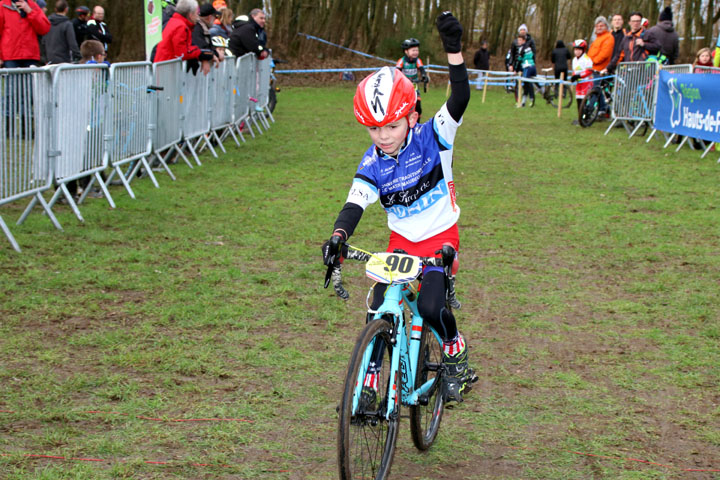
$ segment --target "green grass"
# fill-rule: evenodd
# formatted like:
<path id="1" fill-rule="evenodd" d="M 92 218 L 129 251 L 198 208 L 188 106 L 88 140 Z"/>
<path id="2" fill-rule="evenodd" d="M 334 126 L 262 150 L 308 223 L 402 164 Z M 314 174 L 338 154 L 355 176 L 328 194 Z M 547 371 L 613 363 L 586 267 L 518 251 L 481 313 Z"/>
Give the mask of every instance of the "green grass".
<path id="1" fill-rule="evenodd" d="M 351 299 L 345 304 L 320 286 L 324 275 L 319 248 L 344 202 L 355 168 L 370 140 L 351 114 L 351 87 L 285 88 L 280 95 L 275 125 L 267 133 L 215 159 L 205 154 L 202 167 L 174 166 L 177 182 L 159 173 L 160 190 L 145 179 L 134 182 L 135 202 L 118 187 L 112 189 L 118 208 L 112 211 L 103 200 L 91 200 L 81 208 L 87 223 L 79 224 L 66 206 L 55 208 L 65 232 L 57 232 L 37 208 L 22 227 L 11 223 L 25 207 L 20 202 L 0 209 L 24 251 L 17 254 L 0 241 L 0 409 L 16 413 L 0 413 L 0 477 L 13 479 L 102 478 L 336 478 L 335 449 L 336 409 L 352 345 L 362 326 L 368 282 L 358 264 L 345 268 Z M 720 478 L 720 473 L 682 471 L 686 469 L 720 469 L 720 328 L 717 164 L 687 149 L 678 154 L 614 131 L 603 137 L 604 123 L 585 130 L 570 125 L 570 109 L 559 120 L 553 108 L 514 109 L 511 97 L 493 90 L 484 105 L 475 91 L 457 139 L 454 168 L 460 206 L 461 262 L 458 291 L 464 307 L 457 315 L 481 379 L 465 403 L 446 412 L 437 443 L 425 455 L 414 450 L 403 422 L 392 478 L 435 479 Z M 383 249 L 388 239 L 384 213 L 376 204 L 367 211 L 352 241 L 365 249 Z M 423 95 L 425 119 L 442 104 L 444 85 Z M 237 418 L 250 422 L 180 422 L 147 420 L 141 418 Z M 30 454 L 103 459 L 99 462 L 29 458 Z M 119 412 L 127 415 L 84 413 L 91 410 Z"/>

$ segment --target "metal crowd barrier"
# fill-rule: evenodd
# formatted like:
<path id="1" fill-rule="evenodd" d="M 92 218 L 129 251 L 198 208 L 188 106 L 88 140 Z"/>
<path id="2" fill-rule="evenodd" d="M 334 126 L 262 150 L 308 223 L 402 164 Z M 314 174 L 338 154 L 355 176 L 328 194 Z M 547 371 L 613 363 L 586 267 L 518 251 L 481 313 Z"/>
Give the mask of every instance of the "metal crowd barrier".
<path id="1" fill-rule="evenodd" d="M 214 67 L 208 75 L 204 75 L 199 68 L 195 75 L 188 71 L 184 77 L 184 85 L 183 118 L 182 125 L 183 139 L 198 165 L 201 165 L 196 152 L 202 142 L 209 148 L 213 156 L 218 157 L 210 142 L 208 134 L 210 130 L 210 113 L 213 107 L 209 101 L 209 93 L 210 77 L 215 75 Z M 186 62 L 183 69 L 187 70 Z"/>
<path id="2" fill-rule="evenodd" d="M 4 140 L 0 144 L 0 206 L 27 197 L 33 197 L 34 202 L 39 203 L 56 228 L 62 230 L 60 224 L 42 194 L 52 186 L 55 164 L 55 152 L 50 144 L 54 127 L 52 120 L 54 113 L 52 106 L 52 76 L 50 71 L 45 69 L 28 68 L 0 70 L 0 134 Z M 14 249 L 19 252 L 20 247 L 4 221 L 0 215 L 0 227 Z"/>
<path id="3" fill-rule="evenodd" d="M 50 210 L 62 195 L 78 219 L 84 221 L 74 197 L 67 188 L 67 184 L 92 175 L 97 179 L 105 197 L 112 208 L 116 207 L 100 175 L 108 165 L 108 151 L 105 145 L 106 138 L 105 131 L 106 110 L 107 106 L 108 66 L 103 64 L 85 65 L 74 65 L 66 64 L 49 68 L 53 71 L 52 98 L 52 119 L 55 134 L 51 136 L 52 149 L 57 155 L 55 159 L 54 179 L 57 189 L 48 204 Z M 36 196 L 30 203 L 17 223 L 22 224 L 39 200 Z"/>
<path id="4" fill-rule="evenodd" d="M 646 123 L 652 123 L 656 94 L 656 81 L 658 66 L 657 62 L 623 62 L 618 65 L 613 92 L 612 113 L 613 120 L 605 132 L 605 136 L 610 132 L 617 122 L 622 122 L 631 137 Z"/>
<path id="5" fill-rule="evenodd" d="M 246 124 L 254 138 L 251 122 L 260 129 L 258 122 L 271 115 L 268 109 L 256 113 L 252 98 L 264 89 L 266 106 L 270 62 L 257 63 L 253 54 L 237 59 L 231 57 L 208 75 L 186 73 L 180 59 L 154 64 L 143 62 L 120 63 L 112 65 L 69 65 L 23 69 L 0 69 L 0 183 L 0 206 L 25 198 L 32 198 L 17 223 L 22 224 L 36 204 L 40 204 L 57 229 L 63 230 L 51 208 L 63 197 L 80 221 L 84 221 L 78 207 L 97 184 L 112 208 L 116 207 L 107 187 L 116 175 L 131 197 L 136 198 L 130 184 L 143 170 L 158 187 L 152 166 L 157 163 L 175 180 L 167 161 L 173 152 L 182 157 L 189 166 L 193 166 L 181 147 L 186 146 L 200 164 L 195 148 L 201 143 L 216 155 L 211 139 L 223 148 L 222 140 L 231 135 L 239 146 L 236 132 L 244 142 L 241 125 Z M 69 183 L 90 177 L 77 203 L 68 187 Z M 16 252 L 21 250 L 1 216 L 0 227 Z M 54 185 L 58 187 L 48 202 L 42 195 Z M 110 168 L 107 180 L 100 174 Z M 258 83 L 260 78 L 265 83 L 261 88 Z"/>
<path id="6" fill-rule="evenodd" d="M 270 82 L 272 57 L 268 56 L 265 60 L 257 61 L 258 76 L 257 89 L 258 108 L 259 106 L 268 116 L 273 123 L 275 122 L 269 107 L 269 88 Z M 265 117 L 260 116 L 264 121 Z M 269 123 L 265 125 L 269 128 Z"/>
<path id="7" fill-rule="evenodd" d="M 116 173 L 132 199 L 135 196 L 128 179 L 122 170 L 123 166 L 132 163 L 142 163 L 150 170 L 147 159 L 152 152 L 154 126 L 153 121 L 154 108 L 152 78 L 152 65 L 148 62 L 117 63 L 110 67 L 110 77 L 109 90 L 110 100 L 107 135 L 110 140 L 109 151 L 109 159 L 112 172 L 104 182 L 107 187 L 110 183 Z M 89 191 L 90 184 L 85 191 Z"/>

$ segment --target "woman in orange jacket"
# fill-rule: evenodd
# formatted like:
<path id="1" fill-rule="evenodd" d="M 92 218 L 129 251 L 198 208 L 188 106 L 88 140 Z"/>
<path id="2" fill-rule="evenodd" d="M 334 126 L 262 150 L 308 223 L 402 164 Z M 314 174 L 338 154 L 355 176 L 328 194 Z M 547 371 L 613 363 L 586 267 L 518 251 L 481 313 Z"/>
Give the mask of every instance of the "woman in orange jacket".
<path id="1" fill-rule="evenodd" d="M 611 60 L 614 48 L 614 38 L 609 29 L 609 24 L 607 20 L 604 16 L 600 16 L 595 19 L 595 30 L 596 38 L 589 48 L 587 54 L 593 62 L 593 75 L 596 77 L 601 76 L 601 72 L 607 67 Z M 600 114 L 604 114 L 606 109 L 606 103 L 603 95 L 601 95 L 599 105 Z M 601 82 L 595 82 L 595 85 L 599 86 Z"/>

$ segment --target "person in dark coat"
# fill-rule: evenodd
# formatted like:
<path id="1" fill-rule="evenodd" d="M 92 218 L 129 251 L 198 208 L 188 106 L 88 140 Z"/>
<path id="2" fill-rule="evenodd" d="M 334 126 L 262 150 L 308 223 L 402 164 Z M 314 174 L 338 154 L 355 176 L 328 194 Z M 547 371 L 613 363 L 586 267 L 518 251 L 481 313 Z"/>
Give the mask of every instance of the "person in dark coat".
<path id="1" fill-rule="evenodd" d="M 632 12 L 629 17 L 630 29 L 623 38 L 618 50 L 613 56 L 605 72 L 614 73 L 619 62 L 630 62 L 643 61 L 647 58 L 647 53 L 644 46 L 643 37 L 644 31 L 642 25 L 642 14 L 639 12 Z"/>
<path id="2" fill-rule="evenodd" d="M 484 40 L 481 43 L 480 47 L 475 54 L 473 60 L 474 67 L 479 70 L 487 71 L 490 70 L 489 59 L 488 42 Z M 475 83 L 477 90 L 482 90 L 483 88 L 482 82 L 484 81 L 485 77 L 483 73 L 478 73 Z"/>
<path id="3" fill-rule="evenodd" d="M 649 57 L 654 57 L 661 63 L 674 64 L 679 54 L 679 38 L 678 34 L 674 29 L 672 19 L 672 12 L 671 7 L 666 7 L 660 14 L 658 23 L 654 26 L 648 29 L 643 37 L 644 45 Z M 663 57 L 667 58 L 666 62 Z"/>
<path id="4" fill-rule="evenodd" d="M 229 47 L 234 56 L 239 57 L 247 53 L 253 53 L 261 60 L 267 57 L 268 53 L 262 40 L 267 38 L 264 29 L 266 19 L 265 14 L 261 9 L 253 9 L 250 13 L 250 17 L 248 22 L 233 30 L 230 36 Z"/>
<path id="5" fill-rule="evenodd" d="M 75 9 L 76 17 L 72 21 L 73 26 L 75 34 L 76 40 L 77 45 L 81 45 L 84 41 L 88 39 L 87 23 L 88 17 L 90 10 L 87 6 L 80 6 Z"/>
<path id="6" fill-rule="evenodd" d="M 42 39 L 43 44 L 47 61 L 52 64 L 68 63 L 80 60 L 81 57 L 72 22 L 67 16 L 68 10 L 68 3 L 64 0 L 57 0 L 55 7 L 55 13 L 51 14 L 48 18 L 51 24 L 50 30 Z"/>
<path id="7" fill-rule="evenodd" d="M 613 56 L 619 55 L 620 50 L 622 41 L 624 37 L 628 32 L 624 28 L 624 20 L 621 14 L 617 13 L 611 17 L 611 33 L 614 39 L 614 43 Z"/>
<path id="8" fill-rule="evenodd" d="M 522 71 L 518 54 L 520 49 L 525 49 L 529 47 L 532 51 L 534 57 L 537 57 L 536 46 L 533 37 L 529 34 L 528 27 L 523 23 L 518 29 L 518 34 L 511 44 L 510 52 L 511 56 L 510 60 L 509 71 Z M 525 44 L 521 46 L 518 43 L 518 35 L 524 35 L 525 40 Z"/>
<path id="9" fill-rule="evenodd" d="M 559 79 L 562 73 L 565 72 L 565 80 L 568 80 L 568 61 L 572 59 L 569 51 L 562 40 L 557 40 L 556 45 L 551 54 L 551 60 L 554 65 L 554 78 Z"/>
<path id="10" fill-rule="evenodd" d="M 104 46 L 107 51 L 113 38 L 111 33 L 110 33 L 106 23 L 104 22 L 105 16 L 105 12 L 103 6 L 98 5 L 93 8 L 93 13 L 91 19 L 87 21 L 88 35 L 88 39 L 100 41 Z"/>

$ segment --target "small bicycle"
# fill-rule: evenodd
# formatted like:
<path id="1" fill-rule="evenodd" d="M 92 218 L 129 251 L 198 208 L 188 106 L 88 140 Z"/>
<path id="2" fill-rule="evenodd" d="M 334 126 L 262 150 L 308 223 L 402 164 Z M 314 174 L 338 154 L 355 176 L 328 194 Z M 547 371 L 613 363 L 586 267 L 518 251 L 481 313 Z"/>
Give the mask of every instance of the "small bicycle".
<path id="1" fill-rule="evenodd" d="M 612 103 L 613 79 L 602 79 L 599 86 L 593 87 L 582 100 L 579 109 L 579 114 L 578 123 L 584 128 L 590 127 L 598 117 L 599 113 L 600 99 L 602 95 L 605 99 L 606 109 L 610 110 Z"/>
<path id="2" fill-rule="evenodd" d="M 417 291 L 412 282 L 420 276 L 424 265 L 443 266 L 448 279 L 455 252 L 451 247 L 443 247 L 442 258 L 423 258 L 401 253 L 369 253 L 349 246 L 346 258 L 366 261 L 366 275 L 377 282 L 388 284 L 383 303 L 359 335 L 349 362 L 341 403 L 338 407 L 339 417 L 337 448 L 340 478 L 344 480 L 359 479 L 384 479 L 388 477 L 393 459 L 399 426 L 401 406 L 409 406 L 410 427 L 414 445 L 421 451 L 427 450 L 433 444 L 438 432 L 444 408 L 442 389 L 443 368 L 442 339 L 429 325 L 425 324 L 417 309 Z M 342 285 L 341 265 L 328 267 L 325 288 L 331 280 L 337 295 L 346 299 L 349 295 Z M 451 283 L 445 291 L 455 294 Z"/>

